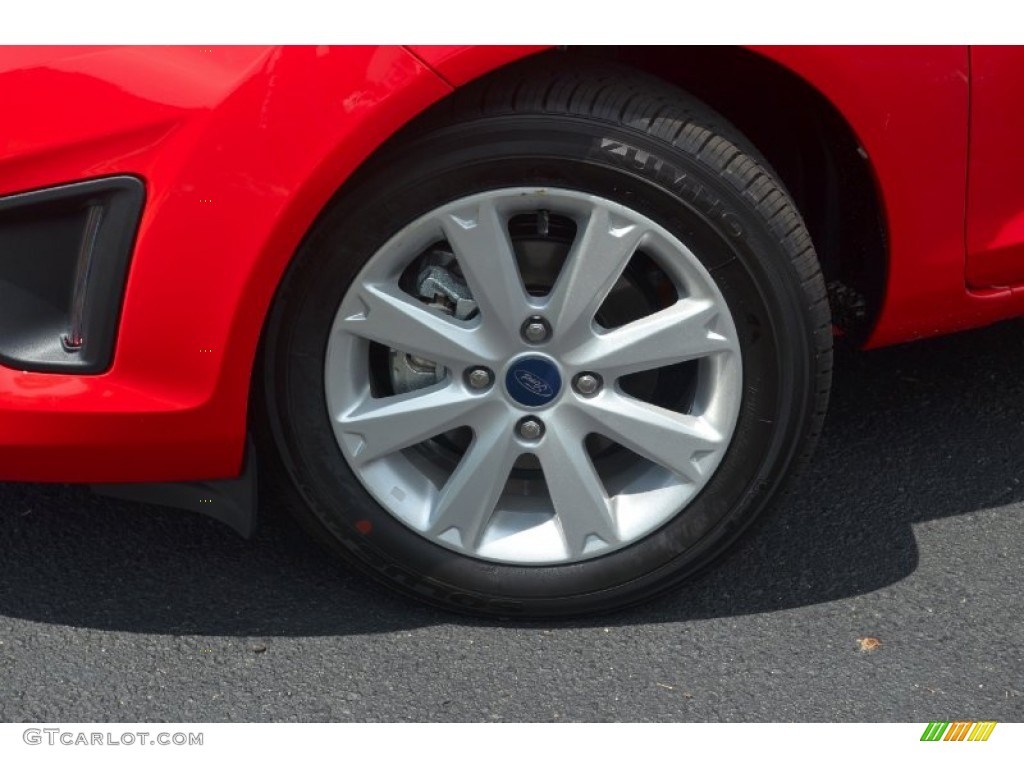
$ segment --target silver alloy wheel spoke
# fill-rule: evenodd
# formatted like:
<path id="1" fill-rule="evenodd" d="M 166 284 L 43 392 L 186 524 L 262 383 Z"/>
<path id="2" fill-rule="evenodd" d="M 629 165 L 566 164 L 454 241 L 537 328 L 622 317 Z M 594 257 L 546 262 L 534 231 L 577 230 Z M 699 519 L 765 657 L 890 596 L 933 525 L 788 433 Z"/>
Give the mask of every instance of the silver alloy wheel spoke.
<path id="1" fill-rule="evenodd" d="M 633 373 L 659 368 L 708 356 L 720 352 L 727 352 L 733 349 L 732 341 L 724 336 L 716 329 L 715 324 L 721 310 L 712 299 L 683 298 L 669 307 L 610 331 L 596 334 L 564 357 L 567 363 L 600 371 L 610 380 Z"/>
<path id="2" fill-rule="evenodd" d="M 549 297 L 546 310 L 558 334 L 570 338 L 583 327 L 589 327 L 596 313 L 624 271 L 645 233 L 645 229 L 636 223 L 624 220 L 612 214 L 607 207 L 595 205 L 583 228 L 577 237 Z"/>
<path id="3" fill-rule="evenodd" d="M 461 268 L 471 292 L 480 309 L 483 320 L 490 327 L 503 329 L 509 334 L 518 332 L 516 319 L 522 320 L 528 311 L 528 298 L 521 279 L 506 224 L 492 200 L 485 200 L 453 210 L 442 218 L 442 228 Z"/>
<path id="4" fill-rule="evenodd" d="M 730 444 L 742 401 L 742 361 L 737 331 L 725 299 L 701 261 L 668 230 L 639 212 L 594 195 L 562 189 L 495 189 L 445 204 L 408 225 L 371 257 L 343 299 L 328 340 L 324 386 L 337 443 L 353 473 L 386 511 L 432 543 L 476 559 L 521 565 L 575 563 L 625 548 L 673 519 L 710 480 Z M 442 239 L 448 241 L 480 315 L 457 321 L 445 300 L 414 297 L 402 275 Z M 522 214 L 545 223 L 560 216 L 556 245 L 568 251 L 547 297 L 528 296 L 517 263 L 517 248 L 531 270 L 552 251 L 533 252 L 510 236 L 509 220 Z M 652 403 L 625 393 L 620 378 L 686 361 L 696 361 L 686 402 L 649 396 Z M 675 289 L 675 301 L 622 308 L 641 293 L 629 281 L 644 278 L 628 265 L 638 251 L 661 272 L 657 296 Z M 606 300 L 636 319 L 611 329 L 600 328 L 595 319 Z M 538 315 L 550 324 L 550 334 L 538 343 L 530 342 L 523 325 Z M 410 365 L 429 383 L 434 371 L 441 381 L 408 390 Z M 577 225 L 571 244 L 561 239 L 568 219 Z M 537 435 L 521 433 L 525 419 L 537 423 Z M 389 375 L 395 395 L 377 397 Z M 646 373 L 642 390 L 652 393 L 650 376 Z M 386 347 L 382 356 L 369 341 Z"/>
<path id="5" fill-rule="evenodd" d="M 503 490 L 514 462 L 523 452 L 513 438 L 513 420 L 507 417 L 493 419 L 476 428 L 473 441 L 442 489 L 431 515 L 428 533 L 435 536 L 443 536 L 453 528 L 458 529 L 460 546 L 470 552 L 475 552 Z"/>
<path id="6" fill-rule="evenodd" d="M 467 396 L 460 386 L 453 382 L 428 390 L 418 390 L 400 395 L 378 399 L 367 396 L 355 407 L 336 418 L 341 433 L 358 439 L 349 442 L 355 445 L 352 458 L 359 464 L 364 464 L 467 424 L 473 411 L 481 407 L 479 402 Z"/>
<path id="7" fill-rule="evenodd" d="M 620 542 L 612 512 L 611 503 L 599 476 L 583 446 L 582 434 L 568 424 L 563 430 L 550 432 L 536 451 L 542 467 L 552 501 L 558 526 L 569 558 L 577 559 L 589 549 L 605 549 Z"/>
<path id="8" fill-rule="evenodd" d="M 689 482 L 704 480 L 700 460 L 704 455 L 723 450 L 726 442 L 722 435 L 703 418 L 679 413 L 618 393 L 608 392 L 599 397 L 581 404 L 580 408 L 591 417 L 593 431 L 615 441 L 647 459 L 668 469 Z"/>
<path id="9" fill-rule="evenodd" d="M 499 359 L 478 328 L 469 328 L 419 302 L 398 288 L 374 284 L 362 285 L 356 309 L 342 319 L 339 330 L 421 357 L 450 368 L 458 368 L 481 362 L 495 363 Z"/>

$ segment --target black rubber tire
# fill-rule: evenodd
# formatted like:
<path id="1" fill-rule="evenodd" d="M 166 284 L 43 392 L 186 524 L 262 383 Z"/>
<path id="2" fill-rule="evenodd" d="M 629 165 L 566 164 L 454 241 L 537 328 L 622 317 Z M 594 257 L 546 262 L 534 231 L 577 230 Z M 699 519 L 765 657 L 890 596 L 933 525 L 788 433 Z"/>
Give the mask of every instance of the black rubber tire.
<path id="1" fill-rule="evenodd" d="M 408 595 L 456 611 L 523 617 L 564 617 L 622 608 L 667 591 L 718 557 L 779 493 L 786 478 L 809 454 L 824 420 L 831 374 L 831 322 L 825 287 L 809 234 L 781 183 L 747 140 L 710 108 L 662 81 L 619 67 L 549 55 L 472 84 L 436 107 L 377 154 L 328 207 L 303 244 L 277 295 L 263 339 L 261 405 L 300 517 L 321 540 L 361 570 Z M 329 424 L 323 387 L 326 338 L 341 298 L 363 265 L 390 236 L 418 216 L 455 198 L 498 187 L 547 185 L 589 191 L 628 205 L 669 228 L 699 256 L 725 296 L 741 337 L 745 389 L 739 422 L 724 460 L 701 493 L 666 525 L 627 548 L 583 562 L 553 566 L 513 566 L 473 559 L 433 544 L 395 519 L 373 500 L 344 461 Z"/>

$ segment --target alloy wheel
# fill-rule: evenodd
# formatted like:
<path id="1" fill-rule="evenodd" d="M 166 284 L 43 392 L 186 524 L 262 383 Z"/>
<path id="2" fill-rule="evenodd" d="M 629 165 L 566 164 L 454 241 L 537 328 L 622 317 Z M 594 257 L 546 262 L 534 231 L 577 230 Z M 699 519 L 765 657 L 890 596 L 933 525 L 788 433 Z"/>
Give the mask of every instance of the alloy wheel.
<path id="1" fill-rule="evenodd" d="M 734 321 L 715 281 L 693 252 L 663 226 L 627 206 L 590 194 L 565 189 L 509 187 L 461 198 L 430 211 L 399 231 L 372 256 L 341 301 L 328 340 L 323 383 L 334 436 L 351 471 L 386 511 L 431 542 L 474 558 L 518 565 L 553 565 L 588 560 L 626 547 L 680 514 L 708 482 L 729 447 L 743 395 L 741 353 Z"/>

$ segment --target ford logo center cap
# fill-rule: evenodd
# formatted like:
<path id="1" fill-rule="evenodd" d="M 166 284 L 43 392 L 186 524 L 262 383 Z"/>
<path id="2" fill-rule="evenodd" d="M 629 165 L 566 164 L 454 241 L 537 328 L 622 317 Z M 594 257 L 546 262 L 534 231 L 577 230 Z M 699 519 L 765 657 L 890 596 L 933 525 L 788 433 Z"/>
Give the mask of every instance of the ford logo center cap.
<path id="1" fill-rule="evenodd" d="M 556 366 L 546 358 L 532 357 L 516 361 L 508 370 L 505 382 L 506 389 L 511 398 L 520 404 L 529 407 L 540 407 L 548 404 L 558 395 L 562 384 L 560 375 Z"/>

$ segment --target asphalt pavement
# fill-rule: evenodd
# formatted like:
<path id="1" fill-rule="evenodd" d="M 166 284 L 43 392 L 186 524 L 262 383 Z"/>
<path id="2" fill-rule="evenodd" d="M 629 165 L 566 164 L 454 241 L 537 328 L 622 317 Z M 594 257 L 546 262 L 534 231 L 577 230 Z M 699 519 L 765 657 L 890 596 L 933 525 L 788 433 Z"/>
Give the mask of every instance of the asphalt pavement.
<path id="1" fill-rule="evenodd" d="M 486 622 L 457 617 L 392 596 L 339 565 L 270 508 L 251 542 L 198 515 L 101 498 L 75 486 L 0 485 L 0 721 L 571 721 L 830 721 L 1024 720 L 1024 322 L 1011 322 L 976 332 L 867 353 L 839 351 L 830 416 L 816 456 L 767 525 L 736 547 L 724 563 L 669 598 L 612 617 L 561 624 Z"/>

